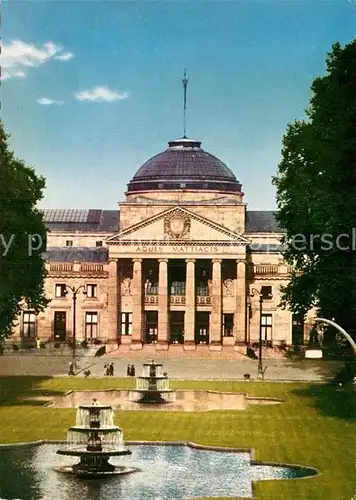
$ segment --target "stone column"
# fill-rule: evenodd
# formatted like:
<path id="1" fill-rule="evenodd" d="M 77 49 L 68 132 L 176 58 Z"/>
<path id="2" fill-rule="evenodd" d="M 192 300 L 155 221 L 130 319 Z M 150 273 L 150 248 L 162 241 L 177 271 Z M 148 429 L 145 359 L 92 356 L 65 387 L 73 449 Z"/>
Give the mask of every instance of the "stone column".
<path id="1" fill-rule="evenodd" d="M 186 305 L 185 309 L 184 330 L 184 350 L 195 350 L 195 303 L 196 299 L 195 282 L 195 259 L 186 259 Z"/>
<path id="2" fill-rule="evenodd" d="M 168 350 L 168 327 L 169 329 L 168 320 L 168 259 L 159 259 L 159 275 L 158 318 L 158 337 L 157 350 Z"/>
<path id="3" fill-rule="evenodd" d="M 109 259 L 108 268 L 109 275 L 108 278 L 108 288 L 107 323 L 107 340 L 112 342 L 116 342 L 118 337 L 118 263 L 117 259 Z"/>
<path id="4" fill-rule="evenodd" d="M 244 260 L 237 260 L 237 269 L 236 292 L 236 307 L 234 319 L 235 341 L 236 344 L 246 343 L 246 264 Z"/>
<path id="5" fill-rule="evenodd" d="M 222 350 L 222 290 L 221 267 L 222 259 L 213 259 L 212 264 L 213 265 L 212 272 L 212 307 L 210 327 L 210 350 Z"/>
<path id="6" fill-rule="evenodd" d="M 143 329 L 143 296 L 142 273 L 142 258 L 134 258 L 133 261 L 133 276 L 131 292 L 132 296 L 132 338 L 131 349 L 142 349 Z"/>

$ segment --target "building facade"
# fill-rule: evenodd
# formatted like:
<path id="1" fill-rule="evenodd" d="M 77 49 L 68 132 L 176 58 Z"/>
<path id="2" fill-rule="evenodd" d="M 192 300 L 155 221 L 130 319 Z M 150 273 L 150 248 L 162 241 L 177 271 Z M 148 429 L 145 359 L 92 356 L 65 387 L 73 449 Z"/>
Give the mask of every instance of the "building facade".
<path id="1" fill-rule="evenodd" d="M 28 341 L 35 339 L 63 342 L 73 339 L 73 324 L 75 320 L 75 336 L 77 341 L 116 343 L 126 349 L 143 349 L 149 344 L 159 350 L 174 349 L 183 353 L 204 344 L 208 350 L 241 349 L 249 343 L 258 342 L 261 327 L 263 341 L 269 345 L 302 343 L 305 331 L 302 321 L 279 307 L 281 285 L 287 283 L 291 270 L 280 255 L 280 240 L 283 234 L 276 221 L 273 212 L 248 211 L 240 184 L 231 170 L 217 158 L 203 150 L 200 142 L 185 138 L 169 142 L 168 148 L 146 162 L 128 184 L 125 200 L 119 203 L 119 210 L 44 210 L 49 232 L 45 256 L 47 269 L 46 292 L 51 301 L 46 310 L 39 314 L 23 309 L 12 338 Z M 75 304 L 72 289 L 77 290 Z M 261 311 L 260 294 L 263 298 Z"/>

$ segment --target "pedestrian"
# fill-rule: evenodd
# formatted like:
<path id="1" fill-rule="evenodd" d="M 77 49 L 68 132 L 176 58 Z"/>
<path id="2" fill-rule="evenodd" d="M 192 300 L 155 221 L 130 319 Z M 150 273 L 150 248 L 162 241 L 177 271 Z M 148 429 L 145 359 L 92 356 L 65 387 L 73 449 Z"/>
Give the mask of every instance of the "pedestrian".
<path id="1" fill-rule="evenodd" d="M 107 365 L 105 362 L 104 367 L 104 376 L 108 375 L 107 374 Z"/>
<path id="2" fill-rule="evenodd" d="M 133 364 L 131 367 L 131 376 L 135 377 L 135 367 Z"/>
<path id="3" fill-rule="evenodd" d="M 110 376 L 114 376 L 114 365 L 112 361 L 109 366 L 109 374 Z"/>
<path id="4" fill-rule="evenodd" d="M 69 367 L 68 374 L 69 376 L 74 375 L 75 375 L 73 362 L 71 362 L 73 361 L 69 362 Z"/>
<path id="5" fill-rule="evenodd" d="M 129 363 L 127 366 L 127 376 L 131 376 L 131 366 Z"/>

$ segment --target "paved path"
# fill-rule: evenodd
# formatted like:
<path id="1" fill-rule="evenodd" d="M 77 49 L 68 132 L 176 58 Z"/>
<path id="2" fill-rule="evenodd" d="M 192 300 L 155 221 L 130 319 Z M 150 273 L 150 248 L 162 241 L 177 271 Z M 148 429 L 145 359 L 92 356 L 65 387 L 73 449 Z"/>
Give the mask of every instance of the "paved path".
<path id="1" fill-rule="evenodd" d="M 170 378 L 185 379 L 201 379 L 242 380 L 245 373 L 251 373 L 251 379 L 257 379 L 258 361 L 248 359 L 240 360 L 226 360 L 188 359 L 180 358 L 164 360 L 164 368 Z M 263 362 L 266 369 L 265 380 L 306 381 L 320 381 L 329 379 L 343 363 L 332 361 L 320 361 L 310 360 L 294 361 L 283 359 L 268 359 Z M 68 372 L 68 367 L 71 357 L 67 356 L 46 356 L 27 354 L 22 355 L 14 354 L 0 356 L 0 375 L 65 376 Z M 113 361 L 114 365 L 114 375 L 118 377 L 126 376 L 126 369 L 128 364 L 134 364 L 136 368 L 136 376 L 140 372 L 143 360 L 118 359 L 118 357 L 106 357 L 101 358 L 82 357 L 78 362 L 79 368 L 83 370 L 89 368 L 93 377 L 103 377 L 104 369 L 104 364 Z M 158 356 L 154 360 L 159 361 Z M 83 376 L 82 372 L 78 375 Z"/>

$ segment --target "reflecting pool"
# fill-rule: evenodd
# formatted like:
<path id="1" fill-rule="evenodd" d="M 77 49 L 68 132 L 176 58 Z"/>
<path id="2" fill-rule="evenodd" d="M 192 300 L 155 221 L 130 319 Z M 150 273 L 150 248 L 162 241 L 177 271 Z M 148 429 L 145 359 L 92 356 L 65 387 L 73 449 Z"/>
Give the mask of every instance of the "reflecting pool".
<path id="1" fill-rule="evenodd" d="M 253 498 L 252 481 L 271 479 L 289 479 L 311 476 L 317 474 L 313 469 L 262 465 L 251 465 L 249 452 L 238 453 L 226 451 L 203 450 L 184 445 L 131 445 L 127 442 L 127 447 L 132 451 L 132 455 L 123 457 L 113 458 L 109 461 L 114 464 L 138 467 L 140 471 L 124 476 L 116 476 L 106 479 L 96 479 L 84 480 L 69 474 L 57 472 L 54 468 L 63 465 L 71 465 L 76 461 L 71 458 L 57 455 L 58 444 L 48 444 L 26 447 L 0 448 L 0 500 L 16 500 L 119 500 L 178 500 L 211 497 L 234 497 Z"/>

